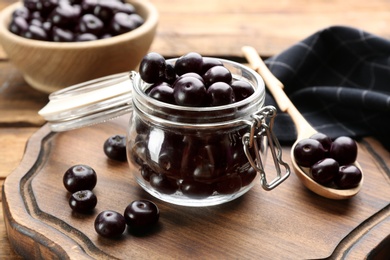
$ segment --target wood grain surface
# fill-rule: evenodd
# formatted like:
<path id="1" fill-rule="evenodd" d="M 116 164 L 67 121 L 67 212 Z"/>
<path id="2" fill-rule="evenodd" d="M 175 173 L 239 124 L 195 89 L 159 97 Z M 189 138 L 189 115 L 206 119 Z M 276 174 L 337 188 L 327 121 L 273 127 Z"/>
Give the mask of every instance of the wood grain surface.
<path id="1" fill-rule="evenodd" d="M 150 50 L 156 51 L 168 57 L 178 56 L 190 51 L 196 51 L 205 55 L 229 57 L 242 60 L 241 48 L 244 44 L 253 46 L 264 56 L 270 56 L 278 53 L 300 40 L 319 30 L 332 25 L 342 25 L 353 26 L 381 36 L 390 39 L 390 31 L 387 27 L 390 23 L 390 2 L 386 0 L 374 0 L 370 1 L 354 0 L 315 1 L 299 0 L 295 1 L 277 0 L 273 1 L 229 0 L 211 0 L 201 3 L 194 0 L 151 0 L 160 11 L 160 21 L 156 38 Z M 18 71 L 8 60 L 4 51 L 0 49 L 0 186 L 4 182 L 4 178 L 18 166 L 24 153 L 24 147 L 29 137 L 43 125 L 44 121 L 38 116 L 37 112 L 47 101 L 47 96 L 32 89 L 26 84 Z M 389 250 L 390 238 L 384 239 L 383 230 L 388 233 L 388 219 L 380 224 L 373 226 L 367 234 L 358 228 L 367 243 L 357 243 L 348 251 L 349 255 L 359 259 L 373 248 L 377 248 L 375 252 L 390 254 Z M 384 150 L 375 140 L 367 139 L 369 155 L 363 156 L 363 160 L 367 160 L 370 168 L 382 174 L 388 173 L 388 151 Z M 3 220 L 4 213 L 0 207 L 0 259 L 17 259 L 21 258 L 13 251 L 9 244 Z M 6 6 L 18 0 L 0 0 L 0 10 Z M 380 197 L 381 190 L 372 186 L 368 192 Z M 385 240 L 376 247 L 381 239 Z M 362 222 L 362 227 L 368 222 Z M 374 205 L 376 200 L 372 199 Z"/>
<path id="2" fill-rule="evenodd" d="M 157 35 L 151 49 L 170 57 L 184 54 L 190 51 L 198 51 L 205 55 L 242 57 L 240 47 L 246 45 L 254 46 L 265 56 L 270 56 L 280 52 L 291 45 L 317 31 L 332 25 L 341 25 L 357 27 L 390 39 L 390 31 L 388 27 L 390 20 L 390 4 L 388 0 L 374 0 L 370 1 L 356 0 L 333 0 L 329 1 L 315 0 L 279 0 L 267 1 L 245 0 L 209 0 L 201 3 L 195 0 L 147 0 L 156 5 L 160 13 L 160 20 Z M 0 0 L 0 8 L 3 8 L 17 0 Z"/>
<path id="3" fill-rule="evenodd" d="M 222 56 L 233 56 L 242 57 L 240 47 L 246 45 L 253 46 L 265 56 L 270 56 L 280 52 L 291 45 L 317 31 L 332 25 L 341 25 L 357 27 L 390 39 L 390 31 L 388 27 L 390 16 L 390 3 L 386 0 L 363 1 L 359 0 L 333 0 L 329 1 L 291 0 L 258 1 L 254 0 L 227 0 L 223 1 L 213 0 L 202 2 L 191 0 L 172 0 L 168 2 L 163 0 L 151 0 L 159 9 L 161 13 L 161 26 L 152 48 L 161 50 L 165 55 L 172 56 L 185 53 L 189 50 L 201 50 L 203 54 Z"/>
<path id="4" fill-rule="evenodd" d="M 252 190 L 242 197 L 230 203 L 214 207 L 196 208 L 176 206 L 156 200 L 142 190 L 131 175 L 127 163 L 120 163 L 107 159 L 102 150 L 102 145 L 106 138 L 116 133 L 125 133 L 129 118 L 125 116 L 116 120 L 86 128 L 55 134 L 45 125 L 30 140 L 23 161 L 15 171 L 6 179 L 3 194 L 3 207 L 9 239 L 16 250 L 26 257 L 86 259 L 90 257 L 100 259 L 158 258 L 162 259 L 198 257 L 205 258 L 212 256 L 216 258 L 270 258 L 315 259 L 329 257 L 346 257 L 352 260 L 354 255 L 359 256 L 366 255 L 384 239 L 390 230 L 390 182 L 387 173 L 390 165 L 377 165 L 380 161 L 373 159 L 372 147 L 367 141 L 360 144 L 359 160 L 365 173 L 365 183 L 360 193 L 352 199 L 341 201 L 329 200 L 314 194 L 306 189 L 294 175 L 276 189 L 270 192 L 262 190 L 259 181 Z M 109 209 L 122 212 L 131 201 L 144 198 L 154 200 L 161 210 L 161 218 L 157 227 L 145 235 L 135 236 L 126 232 L 120 239 L 112 240 L 99 237 L 93 227 L 94 219 L 99 212 Z M 85 215 L 72 212 L 68 205 L 68 192 L 63 188 L 62 177 L 67 168 L 78 163 L 84 163 L 93 167 L 98 175 L 98 183 L 94 190 L 98 198 L 98 204 L 93 214 Z M 266 171 L 270 173 L 274 172 L 272 162 L 268 161 Z M 371 230 L 375 233 L 372 240 L 366 238 L 371 236 Z M 286 158 L 290 148 L 284 148 Z M 382 158 L 384 162 L 390 161 L 388 157 Z"/>

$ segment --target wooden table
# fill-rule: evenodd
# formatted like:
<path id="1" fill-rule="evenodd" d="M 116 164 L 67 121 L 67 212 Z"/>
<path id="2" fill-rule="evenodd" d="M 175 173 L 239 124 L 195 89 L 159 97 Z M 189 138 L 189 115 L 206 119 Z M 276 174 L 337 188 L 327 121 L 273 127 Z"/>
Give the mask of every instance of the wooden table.
<path id="1" fill-rule="evenodd" d="M 387 27 L 390 23 L 390 2 L 386 0 L 358 1 L 359 0 L 311 1 L 302 0 L 292 1 L 276 0 L 272 1 L 226 0 L 210 0 L 201 3 L 194 0 L 173 0 L 169 1 L 157 0 L 151 0 L 158 8 L 161 16 L 157 36 L 150 50 L 158 52 L 168 57 L 181 55 L 190 51 L 194 51 L 211 56 L 228 57 L 243 61 L 241 50 L 242 45 L 252 45 L 265 57 L 281 52 L 292 44 L 321 29 L 333 25 L 347 25 L 357 27 L 386 38 L 390 39 L 390 31 Z M 18 70 L 10 64 L 5 54 L 0 47 L 0 186 L 5 178 L 18 166 L 23 156 L 26 143 L 30 136 L 45 124 L 44 120 L 37 115 L 37 111 L 47 103 L 47 95 L 32 89 L 26 84 Z M 367 171 L 378 172 L 389 178 L 390 160 L 390 154 L 377 142 L 373 139 L 367 138 L 360 143 L 362 151 L 359 159 L 364 161 Z M 361 223 L 368 226 L 366 230 L 371 229 L 375 232 L 369 232 L 366 238 L 355 248 L 360 259 L 379 245 L 381 241 L 388 248 L 390 243 L 389 231 L 390 221 L 388 205 L 383 219 L 375 220 L 383 225 L 379 228 L 375 226 L 369 227 L 370 223 Z M 9 244 L 3 220 L 3 211 L 0 207 L 0 259 L 16 259 L 20 258 L 12 249 Z M 16 1 L 8 0 L 0 0 L 0 10 Z M 384 248 L 381 252 L 389 253 L 388 249 Z M 387 177 L 388 185 L 390 181 Z"/>

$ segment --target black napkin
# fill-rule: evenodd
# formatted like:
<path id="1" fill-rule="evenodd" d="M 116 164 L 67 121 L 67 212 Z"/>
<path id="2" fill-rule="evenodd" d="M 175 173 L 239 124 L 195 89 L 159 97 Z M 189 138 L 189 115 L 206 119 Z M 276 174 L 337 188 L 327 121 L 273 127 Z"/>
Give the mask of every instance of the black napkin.
<path id="1" fill-rule="evenodd" d="M 367 136 L 372 136 L 378 139 L 390 151 L 390 41 L 358 29 L 347 27 L 335 26 L 321 30 L 277 55 L 266 60 L 267 65 L 275 76 L 285 85 L 285 91 L 297 108 L 315 129 L 328 135 L 333 138 L 343 135 L 358 139 Z M 291 120 L 287 114 L 279 112 L 275 122 L 275 132 L 282 144 L 291 144 L 296 139 L 296 132 Z M 277 106 L 271 96 L 267 94 L 266 105 Z"/>

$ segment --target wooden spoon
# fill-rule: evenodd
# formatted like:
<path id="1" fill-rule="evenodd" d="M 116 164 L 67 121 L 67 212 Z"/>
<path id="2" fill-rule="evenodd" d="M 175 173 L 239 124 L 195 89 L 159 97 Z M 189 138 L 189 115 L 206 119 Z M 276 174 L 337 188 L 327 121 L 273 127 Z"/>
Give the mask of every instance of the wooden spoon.
<path id="1" fill-rule="evenodd" d="M 245 56 L 254 70 L 256 70 L 262 77 L 268 89 L 273 96 L 281 111 L 285 112 L 289 114 L 296 128 L 297 134 L 297 139 L 291 149 L 291 163 L 297 176 L 306 187 L 317 194 L 330 199 L 340 200 L 352 197 L 358 193 L 363 183 L 363 177 L 362 179 L 357 187 L 349 189 L 339 189 L 327 187 L 317 183 L 310 177 L 308 168 L 301 168 L 295 161 L 293 152 L 296 145 L 299 141 L 305 138 L 308 138 L 317 132 L 306 120 L 283 91 L 283 85 L 269 70 L 254 48 L 249 46 L 244 46 L 242 50 Z M 362 170 L 358 162 L 354 162 L 355 166 Z"/>

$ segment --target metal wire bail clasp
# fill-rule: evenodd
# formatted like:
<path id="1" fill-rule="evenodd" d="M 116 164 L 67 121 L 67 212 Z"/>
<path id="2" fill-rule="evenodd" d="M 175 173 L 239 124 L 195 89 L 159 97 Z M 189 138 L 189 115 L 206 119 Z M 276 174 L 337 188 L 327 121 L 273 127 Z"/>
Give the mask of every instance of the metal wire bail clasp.
<path id="1" fill-rule="evenodd" d="M 273 189 L 287 179 L 290 174 L 290 168 L 288 164 L 282 160 L 282 150 L 278 140 L 272 130 L 274 119 L 276 115 L 276 108 L 272 106 L 265 106 L 257 113 L 252 115 L 252 120 L 250 124 L 250 132 L 245 134 L 242 139 L 245 154 L 252 167 L 260 174 L 262 188 L 266 190 L 271 190 Z M 261 151 L 263 148 L 262 141 L 265 135 L 267 137 L 265 141 L 268 142 L 269 150 L 272 155 L 277 175 L 269 184 L 267 181 L 261 154 L 266 154 Z M 281 166 L 285 167 L 285 172 L 283 176 L 281 173 Z M 252 153 L 255 155 L 253 159 Z"/>

